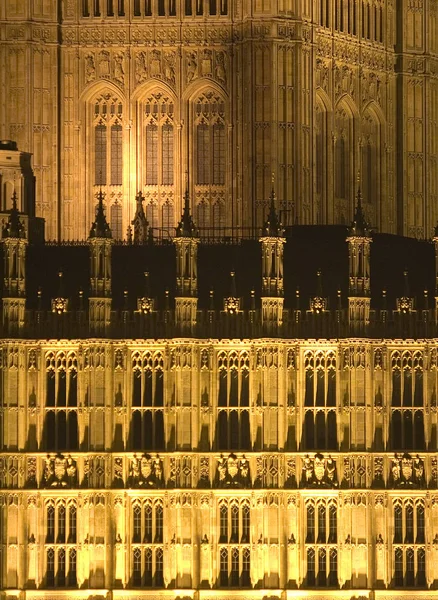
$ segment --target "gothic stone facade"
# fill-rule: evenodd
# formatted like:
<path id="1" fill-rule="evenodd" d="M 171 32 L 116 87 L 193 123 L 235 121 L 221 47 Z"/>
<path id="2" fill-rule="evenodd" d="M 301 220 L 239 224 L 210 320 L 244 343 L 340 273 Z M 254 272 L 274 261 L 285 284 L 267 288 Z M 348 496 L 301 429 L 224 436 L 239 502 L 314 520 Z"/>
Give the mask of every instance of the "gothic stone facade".
<path id="1" fill-rule="evenodd" d="M 263 223 L 272 176 L 284 224 L 347 224 L 352 220 L 357 174 L 361 179 L 367 218 L 377 230 L 428 239 L 438 218 L 437 124 L 438 120 L 437 0 L 62 0 L 4 0 L 0 7 L 0 82 L 3 100 L 0 107 L 0 138 L 17 140 L 20 151 L 32 152 L 37 184 L 37 216 L 46 218 L 48 239 L 84 239 L 93 216 L 96 192 L 102 184 L 114 237 L 123 238 L 135 212 L 134 196 L 140 189 L 147 199 L 147 217 L 156 237 L 171 235 L 181 210 L 181 199 L 188 176 L 193 215 L 204 236 L 211 235 L 210 227 L 232 235 L 231 228 L 258 229 Z M 9 208 L 11 177 L 1 174 L 1 209 Z"/>
<path id="2" fill-rule="evenodd" d="M 404 343 L 392 340 L 209 340 L 205 339 L 41 341 L 8 340 L 1 343 L 2 428 L 3 450 L 0 457 L 1 598 L 87 597 L 146 598 L 387 598 L 404 597 L 433 598 L 438 584 L 438 498 L 437 411 L 438 359 L 435 339 Z"/>

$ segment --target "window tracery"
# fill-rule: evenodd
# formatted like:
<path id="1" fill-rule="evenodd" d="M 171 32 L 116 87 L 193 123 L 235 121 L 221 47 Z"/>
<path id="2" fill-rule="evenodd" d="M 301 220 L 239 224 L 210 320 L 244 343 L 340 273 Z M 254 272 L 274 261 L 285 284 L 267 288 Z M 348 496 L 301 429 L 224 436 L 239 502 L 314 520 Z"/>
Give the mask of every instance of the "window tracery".
<path id="1" fill-rule="evenodd" d="M 137 587 L 164 587 L 163 570 L 163 530 L 164 518 L 163 503 L 161 499 L 146 498 L 141 500 L 135 500 L 132 506 L 133 537 L 132 542 L 132 586 Z"/>
<path id="2" fill-rule="evenodd" d="M 425 446 L 423 404 L 424 400 L 423 371 L 423 357 L 422 352 L 401 351 L 394 351 L 391 356 L 392 384 L 391 413 L 391 443 L 393 448 L 408 450 L 417 449 L 422 450 Z"/>
<path id="3" fill-rule="evenodd" d="M 226 167 L 226 141 L 225 118 L 225 102 L 220 96 L 212 92 L 204 92 L 193 102 L 196 152 L 196 183 L 201 186 L 208 185 L 221 186 L 225 185 Z"/>
<path id="4" fill-rule="evenodd" d="M 75 500 L 71 500 L 67 503 L 63 501 L 48 500 L 45 505 L 45 520 L 46 566 L 45 577 L 46 587 L 75 587 L 77 584 L 77 552 L 76 545 L 77 509 Z"/>
<path id="5" fill-rule="evenodd" d="M 326 500 L 322 499 L 317 501 L 308 499 L 306 502 L 306 536 L 307 576 L 306 578 L 308 587 L 336 587 L 338 584 L 337 543 L 337 507 L 336 500 Z"/>
<path id="6" fill-rule="evenodd" d="M 337 449 L 336 398 L 336 357 L 334 352 L 330 351 L 324 352 L 320 351 L 316 352 L 310 351 L 304 355 L 305 382 L 304 395 L 304 403 L 305 408 L 303 430 L 303 448 L 309 450 L 316 449 L 320 450 L 327 449 Z"/>
<path id="7" fill-rule="evenodd" d="M 335 222 L 338 224 L 347 224 L 349 217 L 349 202 L 352 194 L 353 168 L 352 160 L 354 144 L 353 139 L 353 118 L 350 111 L 344 106 L 340 105 L 337 109 L 335 115 L 334 157 L 335 171 L 335 180 L 334 185 L 336 206 L 335 207 Z"/>
<path id="8" fill-rule="evenodd" d="M 361 188 L 363 199 L 368 205 L 366 208 L 367 214 L 367 218 L 373 223 L 377 223 L 378 213 L 378 209 L 381 200 L 380 195 L 380 180 L 381 170 L 379 151 L 381 146 L 380 137 L 380 127 L 377 121 L 368 110 L 365 114 L 362 120 L 362 126 L 360 146 L 361 154 Z"/>
<path id="9" fill-rule="evenodd" d="M 250 510 L 249 500 L 232 500 L 222 499 L 219 503 L 219 583 L 220 587 L 246 587 L 250 586 Z"/>
<path id="10" fill-rule="evenodd" d="M 132 381 L 131 422 L 131 449 L 136 450 L 163 450 L 165 445 L 164 430 L 164 381 L 163 358 L 161 352 L 147 352 L 143 354 L 134 353 L 132 360 Z"/>
<path id="11" fill-rule="evenodd" d="M 175 136 L 174 119 L 174 101 L 160 93 L 150 95 L 144 102 L 145 124 L 145 182 L 147 186 L 155 186 L 160 185 L 169 186 L 174 184 L 174 140 Z"/>
<path id="12" fill-rule="evenodd" d="M 46 396 L 44 422 L 44 444 L 46 450 L 73 450 L 78 449 L 78 386 L 77 381 L 78 375 L 76 354 L 70 353 L 66 356 L 62 351 L 56 354 L 50 351 L 46 356 Z"/>
<path id="13" fill-rule="evenodd" d="M 123 182 L 123 104 L 118 98 L 108 93 L 100 95 L 95 101 L 93 125 L 94 131 L 94 182 L 96 186 L 121 186 Z"/>
<path id="14" fill-rule="evenodd" d="M 394 562 L 394 583 L 396 587 L 412 587 L 417 586 L 422 587 L 426 585 L 426 580 L 425 576 L 426 570 L 425 533 L 425 508 L 423 499 L 416 500 L 409 498 L 405 499 L 396 499 L 393 504 L 394 518 L 394 538 L 393 542 Z"/>
<path id="15" fill-rule="evenodd" d="M 317 214 L 316 219 L 318 223 L 322 223 L 326 210 L 326 204 L 328 188 L 327 180 L 328 172 L 327 166 L 328 154 L 328 147 L 327 143 L 328 137 L 328 132 L 327 111 L 322 102 L 317 102 L 315 118 L 315 188 L 317 199 Z"/>
<path id="16" fill-rule="evenodd" d="M 219 376 L 217 402 L 218 412 L 216 442 L 219 450 L 245 450 L 250 449 L 249 398 L 249 355 L 245 352 L 219 352 L 218 359 L 218 372 Z"/>

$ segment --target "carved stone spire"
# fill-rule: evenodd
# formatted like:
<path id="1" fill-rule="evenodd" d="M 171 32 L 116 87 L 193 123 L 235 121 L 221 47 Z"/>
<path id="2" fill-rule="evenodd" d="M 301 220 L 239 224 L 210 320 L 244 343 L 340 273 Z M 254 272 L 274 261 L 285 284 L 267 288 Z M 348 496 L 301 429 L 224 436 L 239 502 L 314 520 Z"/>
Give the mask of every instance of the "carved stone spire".
<path id="1" fill-rule="evenodd" d="M 104 195 L 101 188 L 98 194 L 98 204 L 96 210 L 95 219 L 93 223 L 91 228 L 89 238 L 103 238 L 112 239 L 112 233 L 109 225 L 106 219 L 104 207 L 103 203 Z"/>
<path id="2" fill-rule="evenodd" d="M 141 191 L 139 191 L 136 196 L 136 212 L 132 221 L 132 223 L 134 230 L 134 243 L 145 243 L 147 240 L 147 235 L 148 231 L 147 229 L 149 224 L 146 218 L 143 205 L 144 197 Z"/>
<path id="3" fill-rule="evenodd" d="M 182 215 L 179 223 L 176 229 L 176 237 L 180 237 L 193 238 L 198 237 L 198 231 L 193 221 L 190 211 L 190 205 L 189 192 L 187 188 L 184 197 L 184 206 Z"/>
<path id="4" fill-rule="evenodd" d="M 263 227 L 262 232 L 262 237 L 282 237 L 284 233 L 284 229 L 277 214 L 275 206 L 275 193 L 273 187 L 272 188 L 270 198 L 270 207 L 267 219 Z"/>
<path id="5" fill-rule="evenodd" d="M 17 208 L 17 195 L 15 189 L 12 196 L 12 207 L 9 214 L 8 220 L 4 226 L 2 232 L 2 238 L 26 238 L 26 234 L 24 226 L 22 222 L 19 217 L 19 212 Z"/>
<path id="6" fill-rule="evenodd" d="M 349 235 L 357 237 L 369 237 L 371 232 L 370 227 L 364 216 L 362 205 L 362 196 L 361 191 L 359 186 L 356 198 L 356 205 L 354 218 L 349 230 Z"/>

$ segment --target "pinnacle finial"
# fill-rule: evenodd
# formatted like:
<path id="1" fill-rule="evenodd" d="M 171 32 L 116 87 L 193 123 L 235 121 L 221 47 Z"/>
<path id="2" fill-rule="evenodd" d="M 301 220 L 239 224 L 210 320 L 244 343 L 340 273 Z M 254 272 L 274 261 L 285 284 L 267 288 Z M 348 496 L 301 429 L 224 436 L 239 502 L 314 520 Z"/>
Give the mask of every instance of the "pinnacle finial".
<path id="1" fill-rule="evenodd" d="M 148 231 L 148 222 L 144 211 L 143 202 L 145 198 L 140 190 L 135 196 L 136 202 L 136 211 L 133 219 L 131 223 L 134 228 L 134 237 L 133 239 L 134 243 L 144 243 L 147 241 Z M 151 229 L 148 233 L 152 233 Z"/>
<path id="2" fill-rule="evenodd" d="M 405 297 L 409 297 L 410 295 L 409 276 L 409 272 L 407 268 L 406 267 L 403 273 L 404 281 L 404 295 Z"/>
<path id="3" fill-rule="evenodd" d="M 237 293 L 235 271 L 231 271 L 230 274 L 230 294 L 232 297 L 236 297 Z"/>
<path id="4" fill-rule="evenodd" d="M 262 235 L 268 237 L 282 237 L 284 233 L 284 229 L 278 216 L 275 207 L 275 202 L 276 198 L 273 184 L 272 187 L 270 198 L 270 206 L 269 210 L 268 217 L 263 227 L 262 231 Z M 274 174 L 272 174 L 272 184 L 274 183 Z"/>
<path id="5" fill-rule="evenodd" d="M 356 198 L 356 205 L 354 218 L 350 228 L 350 235 L 360 237 L 368 237 L 370 234 L 370 229 L 369 225 L 366 220 L 363 212 L 362 203 L 362 196 L 360 187 L 359 186 Z"/>
<path id="6" fill-rule="evenodd" d="M 102 190 L 101 185 L 98 194 L 98 204 L 96 208 L 95 220 L 94 221 L 91 228 L 89 238 L 112 238 L 111 230 L 105 216 L 104 206 L 103 201 L 105 196 Z"/>
<path id="7" fill-rule="evenodd" d="M 190 198 L 189 196 L 188 183 L 186 189 L 184 196 L 184 203 L 183 212 L 179 223 L 176 229 L 176 237 L 186 237 L 193 238 L 198 237 L 198 232 L 190 213 Z"/>
<path id="8" fill-rule="evenodd" d="M 17 196 L 15 188 L 12 195 L 12 207 L 10 211 L 8 220 L 4 226 L 2 232 L 2 238 L 25 238 L 26 236 L 24 226 L 22 222 L 19 217 L 19 212 L 17 208 Z"/>

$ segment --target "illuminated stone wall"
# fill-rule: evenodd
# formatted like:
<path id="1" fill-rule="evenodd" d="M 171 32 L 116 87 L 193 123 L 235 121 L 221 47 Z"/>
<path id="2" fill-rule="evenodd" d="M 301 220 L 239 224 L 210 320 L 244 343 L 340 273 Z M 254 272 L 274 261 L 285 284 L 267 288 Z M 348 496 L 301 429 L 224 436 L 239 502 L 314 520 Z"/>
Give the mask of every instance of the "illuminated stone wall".
<path id="1" fill-rule="evenodd" d="M 243 341 L 186 340 L 150 341 L 52 342 L 4 341 L 1 348 L 2 434 L 3 451 L 0 458 L 1 597 L 108 596 L 168 598 L 296 597 L 343 598 L 400 597 L 408 587 L 408 597 L 430 598 L 438 580 L 437 352 L 433 344 L 388 342 L 263 340 Z"/>

